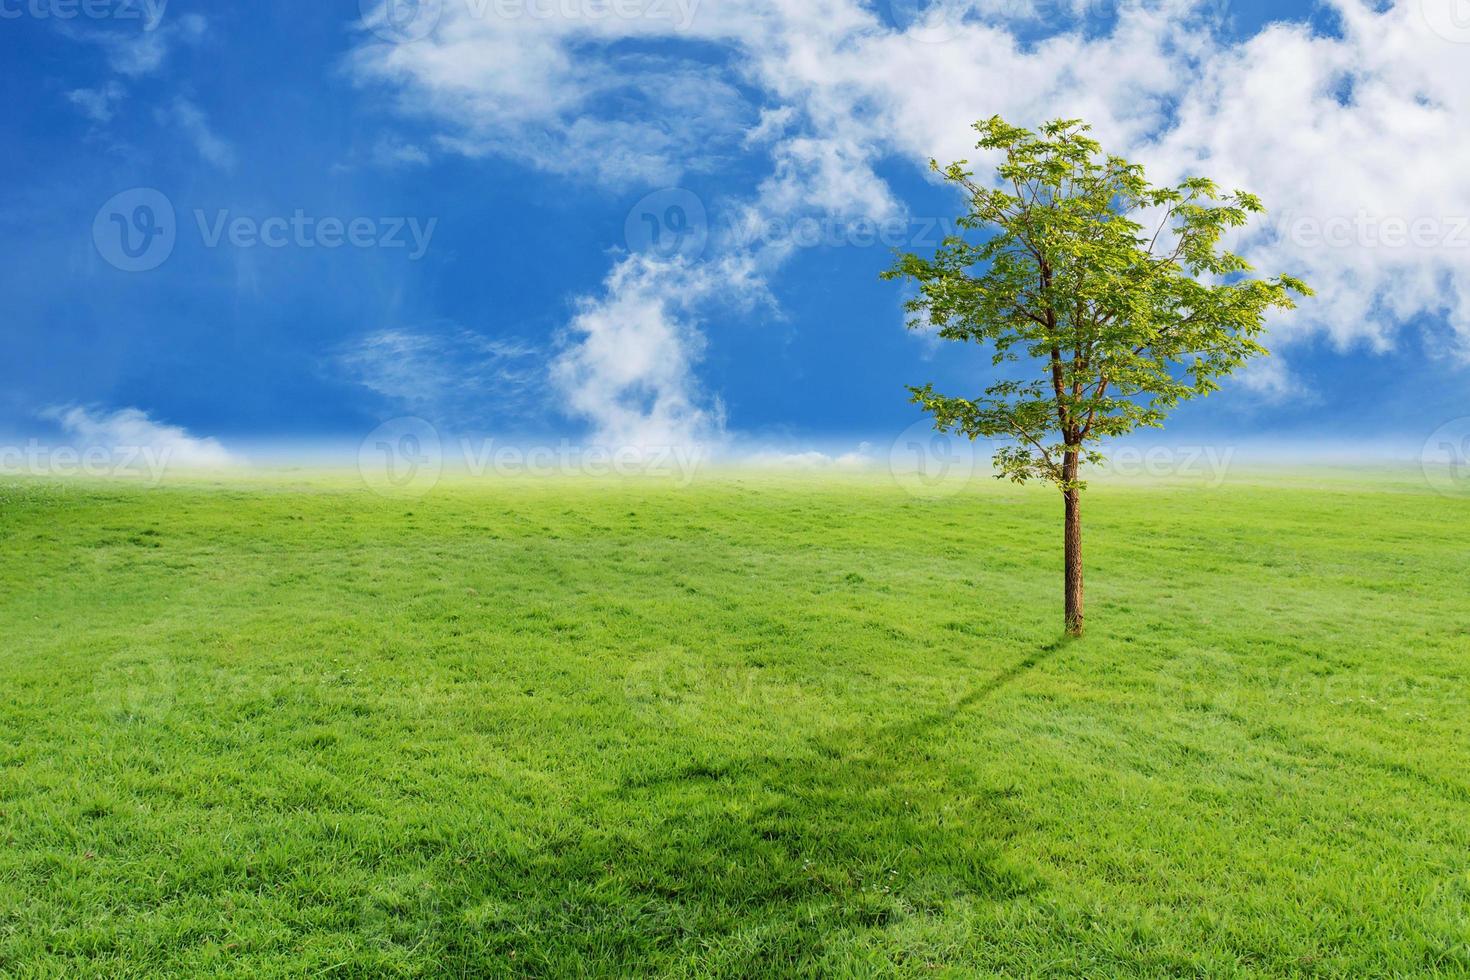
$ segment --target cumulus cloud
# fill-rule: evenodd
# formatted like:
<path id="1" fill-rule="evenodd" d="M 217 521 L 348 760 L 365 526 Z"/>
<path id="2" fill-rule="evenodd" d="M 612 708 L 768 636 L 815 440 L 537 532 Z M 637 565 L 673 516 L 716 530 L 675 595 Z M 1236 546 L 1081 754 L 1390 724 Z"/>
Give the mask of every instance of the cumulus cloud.
<path id="1" fill-rule="evenodd" d="M 752 267 L 738 260 L 712 264 L 629 255 L 622 257 L 607 278 L 600 296 L 582 298 L 568 328 L 569 344 L 552 366 L 552 381 L 564 395 L 568 412 L 593 424 L 596 440 L 605 445 L 656 448 L 703 444 L 720 439 L 724 412 L 718 401 L 701 397 L 692 371 L 705 342 L 698 326 L 698 307 L 718 296 L 747 304 L 761 292 Z"/>
<path id="2" fill-rule="evenodd" d="M 415 45 L 364 44 L 352 64 L 362 82 L 393 86 L 405 111 L 441 121 L 446 149 L 512 156 L 548 171 L 602 181 L 673 182 L 680 174 L 715 167 L 728 149 L 768 154 L 770 175 L 735 207 L 749 222 L 808 213 L 880 217 L 900 208 L 878 170 L 886 160 L 970 159 L 983 169 L 969 124 L 995 113 L 1030 126 L 1055 117 L 1084 117 L 1109 149 L 1138 159 L 1162 182 L 1198 172 L 1261 195 L 1277 218 L 1234 243 L 1263 273 L 1297 273 L 1319 289 L 1297 314 L 1272 323 L 1273 347 L 1324 334 L 1339 345 L 1391 350 L 1410 324 L 1441 324 L 1431 346 L 1470 360 L 1470 203 L 1461 161 L 1470 157 L 1470 50 L 1437 32 L 1426 10 L 1441 0 L 1325 0 L 1339 26 L 1328 34 L 1303 24 L 1277 23 L 1240 42 L 1227 35 L 1219 0 L 1119 0 L 1101 31 L 1086 0 L 1059 1 L 1040 19 L 1010 0 L 894 0 L 876 5 L 852 0 L 707 0 L 686 25 L 659 18 L 559 17 L 509 23 L 473 13 L 477 5 L 448 4 L 436 32 Z M 593 420 L 602 433 L 636 437 L 708 430 L 719 418 L 693 376 L 703 339 L 697 328 L 700 303 L 731 292 L 710 287 L 722 262 L 743 262 L 743 285 L 756 294 L 787 253 L 767 242 L 750 249 L 737 241 L 716 242 L 706 268 L 657 268 L 642 259 L 619 257 L 600 298 L 583 301 L 556 376 L 574 412 Z M 1278 362 L 1247 379 L 1263 397 L 1289 398 L 1300 383 Z"/>
<path id="3" fill-rule="evenodd" d="M 1356 0 L 1337 0 L 1342 37 L 1317 36 L 1303 26 L 1277 24 L 1238 47 L 1219 50 L 1189 88 L 1175 123 L 1157 142 L 1152 153 L 1166 174 L 1205 169 L 1228 184 L 1252 188 L 1278 210 L 1272 223 L 1239 242 L 1245 254 L 1265 269 L 1289 268 L 1313 282 L 1319 295 L 1275 328 L 1277 338 L 1291 339 L 1306 332 L 1324 333 L 1341 347 L 1360 344 L 1384 351 L 1398 344 L 1404 327 L 1422 318 L 1443 319 L 1450 329 L 1445 346 L 1470 361 L 1470 191 L 1460 163 L 1470 152 L 1470 59 L 1464 44 L 1452 44 L 1434 32 L 1418 0 L 1382 9 Z"/>
<path id="4" fill-rule="evenodd" d="M 97 450 L 126 459 L 131 454 L 139 454 L 137 458 L 160 462 L 164 465 L 187 468 L 209 468 L 235 465 L 241 462 L 213 438 L 192 436 L 184 428 L 155 420 L 145 411 L 132 407 L 109 412 L 75 405 L 53 407 L 41 413 L 42 418 L 56 423 L 78 450 Z"/>

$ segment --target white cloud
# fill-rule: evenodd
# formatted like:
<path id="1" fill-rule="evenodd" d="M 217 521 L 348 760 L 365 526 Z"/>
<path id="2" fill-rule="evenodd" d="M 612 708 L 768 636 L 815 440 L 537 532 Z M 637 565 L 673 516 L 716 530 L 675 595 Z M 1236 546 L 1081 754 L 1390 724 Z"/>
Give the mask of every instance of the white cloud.
<path id="1" fill-rule="evenodd" d="M 735 133 L 754 115 L 732 82 L 693 59 L 621 49 L 614 43 L 628 37 L 653 40 L 675 29 L 678 19 L 538 16 L 496 17 L 494 2 L 446 3 L 433 36 L 411 44 L 390 44 L 374 39 L 356 49 L 349 63 L 361 84 L 387 84 L 399 90 L 399 107 L 406 113 L 438 120 L 447 127 L 439 140 L 444 147 L 471 156 L 494 154 L 522 160 L 542 170 L 592 179 L 613 187 L 674 183 L 688 170 L 708 170 L 734 146 Z"/>
<path id="2" fill-rule="evenodd" d="M 701 397 L 692 371 L 704 345 L 696 310 L 717 296 L 746 305 L 762 293 L 752 268 L 746 263 L 691 264 L 683 260 L 663 261 L 640 254 L 622 257 L 607 278 L 601 297 L 584 297 L 569 327 L 569 345 L 553 365 L 552 380 L 565 398 L 567 413 L 591 421 L 599 444 L 651 448 L 705 444 L 721 438 L 724 411 L 717 401 Z"/>
<path id="3" fill-rule="evenodd" d="M 130 78 L 137 78 L 158 73 L 178 44 L 196 44 L 207 36 L 207 20 L 199 14 L 189 14 L 134 31 L 106 31 L 72 32 L 72 36 L 99 44 L 105 51 L 109 65 L 113 71 Z"/>
<path id="4" fill-rule="evenodd" d="M 1470 154 L 1470 48 L 1448 42 L 1432 32 L 1417 0 L 1378 11 L 1356 0 L 1335 0 L 1344 31 L 1341 38 L 1317 36 L 1300 26 L 1276 25 L 1237 48 L 1219 50 L 1187 91 L 1177 121 L 1152 150 L 1167 175 L 1197 168 L 1262 195 L 1278 212 L 1268 231 L 1244 238 L 1241 248 L 1264 269 L 1291 269 L 1314 284 L 1319 295 L 1274 328 L 1278 340 L 1323 332 L 1342 347 L 1361 343 L 1382 351 L 1396 346 L 1405 326 L 1421 318 L 1445 318 L 1452 331 L 1445 341 L 1470 361 L 1470 183 L 1465 182 L 1463 162 Z"/>
<path id="5" fill-rule="evenodd" d="M 117 81 L 109 81 L 94 89 L 76 89 L 66 93 L 67 100 L 91 120 L 101 123 L 111 122 L 117 106 L 126 95 L 126 89 Z"/>
<path id="6" fill-rule="evenodd" d="M 42 418 L 55 422 L 73 441 L 73 447 L 81 450 L 98 449 L 125 459 L 133 452 L 147 453 L 147 459 L 159 461 L 162 465 L 189 468 L 208 468 L 235 465 L 240 462 L 214 438 L 202 438 L 191 435 L 183 428 L 155 421 L 143 410 L 131 407 L 109 412 L 72 405 L 51 408 L 40 414 Z"/>
<path id="7" fill-rule="evenodd" d="M 855 450 L 835 455 L 813 450 L 801 452 L 788 452 L 776 450 L 762 450 L 746 454 L 742 461 L 748 465 L 759 468 L 805 470 L 862 470 L 876 465 L 876 460 L 871 454 L 871 445 L 864 443 Z"/>
<path id="8" fill-rule="evenodd" d="M 399 140 L 384 138 L 374 146 L 372 157 L 374 163 L 381 167 L 392 169 L 403 167 L 425 165 L 430 159 L 427 153 L 419 146 Z"/>
<path id="9" fill-rule="evenodd" d="M 1265 273 L 1293 272 L 1319 289 L 1297 314 L 1272 321 L 1273 347 L 1324 333 L 1339 345 L 1392 349 L 1409 325 L 1427 320 L 1449 326 L 1431 342 L 1470 361 L 1470 186 L 1462 172 L 1470 153 L 1470 48 L 1434 33 L 1421 0 L 1327 0 L 1341 23 L 1340 34 L 1321 34 L 1302 24 L 1276 24 L 1239 43 L 1223 34 L 1219 0 L 1119 0 L 1110 29 L 1085 34 L 1075 18 L 1093 5 L 1071 0 L 1041 19 L 1008 0 L 891 1 L 884 9 L 901 14 L 897 30 L 858 0 L 707 0 L 684 29 L 654 18 L 503 22 L 470 14 L 476 5 L 448 4 L 436 34 L 414 45 L 364 45 L 353 59 L 360 80 L 396 86 L 403 110 L 442 121 L 447 149 L 512 156 L 549 171 L 609 182 L 671 183 L 680 173 L 713 167 L 731 147 L 769 152 L 771 174 L 742 205 L 749 220 L 809 212 L 878 217 L 899 207 L 877 169 L 882 160 L 970 159 L 983 168 L 969 124 L 995 113 L 1030 126 L 1058 116 L 1087 118 L 1106 147 L 1146 163 L 1157 181 L 1199 172 L 1259 194 L 1274 212 L 1293 220 L 1241 237 L 1237 247 Z M 601 299 L 584 302 L 558 375 L 575 413 L 594 419 L 604 435 L 706 431 L 717 419 L 692 374 L 703 340 L 695 325 L 713 270 L 657 268 L 639 259 L 619 259 Z M 786 253 L 769 245 L 752 255 L 725 241 L 710 258 L 711 269 L 738 258 L 753 295 Z M 1371 232 L 1355 230 L 1341 244 L 1312 244 L 1299 222 L 1355 220 Z M 1283 398 L 1300 387 L 1278 362 L 1247 379 L 1263 395 Z M 1400 224 L 1432 223 L 1419 239 L 1397 247 L 1384 242 Z M 628 53 L 648 40 L 698 42 L 697 48 L 664 43 L 658 58 Z"/>
<path id="10" fill-rule="evenodd" d="M 206 161 L 224 171 L 233 171 L 236 164 L 236 156 L 233 146 L 214 132 L 204 111 L 194 102 L 181 96 L 177 98 L 165 109 L 158 110 L 157 116 L 160 123 L 175 126 L 191 141 L 202 158 Z"/>
<path id="11" fill-rule="evenodd" d="M 1278 354 L 1270 357 L 1253 359 L 1236 375 L 1239 383 L 1256 394 L 1261 402 L 1269 406 L 1283 405 L 1289 402 L 1308 403 L 1315 402 L 1318 395 L 1291 371 L 1288 361 Z"/>
<path id="12" fill-rule="evenodd" d="M 198 44 L 208 36 L 208 23 L 202 15 L 188 14 L 163 22 L 162 17 L 167 3 L 147 0 L 140 9 L 145 18 L 144 27 L 138 30 L 104 30 L 80 31 L 65 21 L 59 22 L 61 33 L 75 40 L 98 45 L 104 50 L 110 70 L 132 81 L 159 73 L 174 50 L 181 44 Z M 173 127 L 186 137 L 205 161 L 229 173 L 237 165 L 234 147 L 214 131 L 204 110 L 188 97 L 179 96 L 153 110 L 158 124 Z M 115 78 L 95 88 L 79 88 L 66 93 L 67 100 L 95 123 L 104 124 L 113 121 L 117 105 L 127 96 L 127 88 Z"/>
<path id="13" fill-rule="evenodd" d="M 436 329 L 386 329 L 367 334 L 337 355 L 334 365 L 352 381 L 411 411 L 452 425 L 469 426 L 502 423 L 525 412 L 527 398 L 538 396 L 546 377 L 544 357 L 536 348 L 516 341 L 489 338 L 453 325 L 441 325 Z"/>

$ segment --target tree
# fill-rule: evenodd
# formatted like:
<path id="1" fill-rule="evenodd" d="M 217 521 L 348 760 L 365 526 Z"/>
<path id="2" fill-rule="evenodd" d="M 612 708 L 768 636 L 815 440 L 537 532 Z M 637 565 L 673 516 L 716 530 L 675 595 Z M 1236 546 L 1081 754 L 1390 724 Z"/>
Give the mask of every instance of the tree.
<path id="1" fill-rule="evenodd" d="M 914 330 L 933 326 L 941 338 L 989 344 L 1002 377 L 975 399 L 942 396 L 930 385 L 908 389 L 941 430 L 977 438 L 1014 440 L 993 455 L 998 479 L 1049 481 L 1064 497 L 1065 623 L 1068 634 L 1082 636 L 1084 625 L 1080 466 L 1102 461 L 1097 443 L 1143 426 L 1161 427 L 1167 411 L 1182 401 L 1218 390 L 1218 380 L 1266 350 L 1258 340 L 1269 310 L 1294 308 L 1294 295 L 1311 295 L 1305 283 L 1284 274 L 1268 281 L 1252 277 L 1249 263 L 1221 247 L 1222 236 L 1264 210 L 1256 196 L 1240 191 L 1223 195 L 1211 180 L 1191 177 L 1175 187 L 1153 187 L 1141 166 L 1102 152 L 1081 120 L 1053 120 L 1036 133 L 1007 124 L 998 116 L 974 126 L 982 135 L 977 148 L 1004 154 L 992 187 L 976 182 L 965 160 L 935 170 L 967 194 L 968 210 L 931 259 L 904 253 L 883 277 L 917 282 L 917 296 L 906 304 Z"/>

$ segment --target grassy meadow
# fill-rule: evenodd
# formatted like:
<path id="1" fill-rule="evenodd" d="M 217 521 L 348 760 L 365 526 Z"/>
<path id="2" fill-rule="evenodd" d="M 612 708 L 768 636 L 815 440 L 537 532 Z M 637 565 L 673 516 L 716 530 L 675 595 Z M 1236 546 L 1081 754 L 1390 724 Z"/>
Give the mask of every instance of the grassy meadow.
<path id="1" fill-rule="evenodd" d="M 9 976 L 1285 976 L 1470 975 L 1470 498 L 1434 494 L 1416 473 L 1242 472 L 1217 489 L 1186 481 L 1100 481 L 1085 496 L 1089 637 L 1061 641 L 1061 505 L 1055 493 L 981 480 L 957 496 L 914 496 L 881 476 L 715 474 L 686 487 L 655 480 L 447 480 L 422 500 L 380 497 L 341 477 L 281 474 L 162 485 L 0 479 L 0 975 Z"/>

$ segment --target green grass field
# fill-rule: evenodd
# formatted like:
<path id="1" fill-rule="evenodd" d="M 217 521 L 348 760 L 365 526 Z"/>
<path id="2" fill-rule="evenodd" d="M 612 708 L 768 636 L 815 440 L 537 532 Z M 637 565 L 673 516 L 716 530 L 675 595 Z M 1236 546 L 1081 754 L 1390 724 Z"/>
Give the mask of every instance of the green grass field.
<path id="1" fill-rule="evenodd" d="M 655 481 L 450 481 L 422 500 L 383 499 L 340 479 L 285 476 L 163 486 L 0 481 L 0 671 L 0 974 L 11 976 L 699 975 L 1384 976 L 1470 975 L 1470 524 L 1466 499 L 1436 495 L 1412 475 L 1303 472 L 1235 476 L 1225 487 L 1104 481 L 1087 492 L 1089 637 L 1060 641 L 1060 505 L 1054 493 L 988 482 L 945 500 L 910 496 L 885 477 L 721 475 L 684 488 Z"/>

